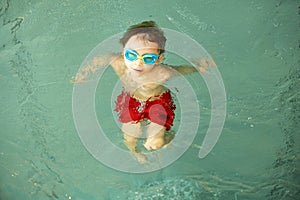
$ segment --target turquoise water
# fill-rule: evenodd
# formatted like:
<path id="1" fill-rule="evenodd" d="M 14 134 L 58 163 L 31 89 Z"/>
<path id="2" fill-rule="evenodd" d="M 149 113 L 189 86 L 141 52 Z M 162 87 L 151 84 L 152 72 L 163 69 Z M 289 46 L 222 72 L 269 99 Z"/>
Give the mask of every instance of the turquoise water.
<path id="1" fill-rule="evenodd" d="M 1 129 L 0 152 L 0 199 L 190 199 L 235 199 L 282 199 L 287 200 L 300 198 L 299 171 L 300 72 L 299 65 L 299 1 L 261 0 L 232 1 L 228 2 L 218 0 L 198 1 L 163 1 L 159 2 L 139 1 L 70 1 L 17 1 L 1 0 L 0 5 L 1 28 L 0 33 L 0 86 L 1 90 L 0 125 Z M 112 35 L 122 32 L 131 24 L 139 23 L 144 20 L 154 20 L 162 27 L 185 33 L 202 45 L 213 57 L 223 78 L 227 97 L 227 113 L 225 125 L 221 136 L 212 152 L 202 160 L 198 158 L 199 147 L 203 140 L 209 121 L 209 96 L 201 79 L 196 75 L 187 76 L 200 99 L 201 121 L 197 135 L 191 146 L 180 158 L 167 167 L 157 171 L 143 174 L 133 174 L 121 172 L 107 167 L 93 157 L 84 147 L 78 136 L 73 119 L 72 108 L 72 99 L 73 85 L 69 81 L 90 51 L 99 43 Z M 118 145 L 122 146 L 121 134 L 113 123 L 106 123 L 107 129 L 112 129 L 111 141 L 119 141 Z M 104 77 L 104 83 L 110 86 L 115 84 L 116 77 L 109 69 Z M 171 64 L 181 64 L 182 59 L 172 60 L 171 54 L 166 61 Z M 110 88 L 99 85 L 98 89 L 105 94 L 109 93 Z M 104 114 L 111 114 L 110 107 L 104 107 Z M 101 108 L 101 99 L 97 99 L 97 108 Z"/>

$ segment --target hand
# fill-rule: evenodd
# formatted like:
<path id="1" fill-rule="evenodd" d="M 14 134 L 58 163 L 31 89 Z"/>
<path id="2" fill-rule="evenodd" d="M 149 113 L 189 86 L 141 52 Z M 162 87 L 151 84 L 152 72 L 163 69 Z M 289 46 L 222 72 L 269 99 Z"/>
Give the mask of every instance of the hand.
<path id="1" fill-rule="evenodd" d="M 201 73 L 209 73 L 208 68 L 209 67 L 216 67 L 216 65 L 212 58 L 208 59 L 209 58 L 204 58 L 204 57 L 199 60 L 197 59 L 193 59 L 192 62 Z"/>
<path id="2" fill-rule="evenodd" d="M 91 68 L 90 64 L 86 64 L 88 65 L 86 66 L 79 71 L 74 77 L 73 75 L 70 81 L 72 83 L 79 83 L 86 82 L 88 77 L 90 76 L 91 72 L 94 73 L 94 71 L 92 67 Z"/>

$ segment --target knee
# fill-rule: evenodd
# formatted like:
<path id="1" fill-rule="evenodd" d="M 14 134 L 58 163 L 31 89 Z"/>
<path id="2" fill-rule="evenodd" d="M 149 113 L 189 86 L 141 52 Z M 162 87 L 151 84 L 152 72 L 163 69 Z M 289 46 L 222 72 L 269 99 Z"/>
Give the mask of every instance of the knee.
<path id="1" fill-rule="evenodd" d="M 164 139 L 162 138 L 148 138 L 145 144 L 144 145 L 147 150 L 155 150 L 161 148 L 164 144 Z"/>
<path id="2" fill-rule="evenodd" d="M 161 148 L 164 144 L 164 142 L 163 138 L 158 138 L 160 139 L 156 139 L 154 142 L 153 147 L 154 150 Z"/>

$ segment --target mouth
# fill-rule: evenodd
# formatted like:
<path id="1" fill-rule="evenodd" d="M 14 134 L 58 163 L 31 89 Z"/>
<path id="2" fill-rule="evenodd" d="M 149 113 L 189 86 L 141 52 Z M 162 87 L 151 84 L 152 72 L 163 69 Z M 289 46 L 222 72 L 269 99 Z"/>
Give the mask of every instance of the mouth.
<path id="1" fill-rule="evenodd" d="M 136 72 L 140 73 L 144 70 L 138 69 L 133 69 L 132 67 L 132 70 Z"/>

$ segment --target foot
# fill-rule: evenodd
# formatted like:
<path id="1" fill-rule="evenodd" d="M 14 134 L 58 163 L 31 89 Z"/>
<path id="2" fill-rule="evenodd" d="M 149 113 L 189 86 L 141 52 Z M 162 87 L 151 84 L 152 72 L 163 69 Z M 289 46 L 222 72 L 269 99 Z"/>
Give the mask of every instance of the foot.
<path id="1" fill-rule="evenodd" d="M 133 153 L 133 154 L 138 161 L 139 163 L 143 164 L 147 162 L 148 162 L 148 160 L 146 156 L 144 154 L 140 153 Z"/>

